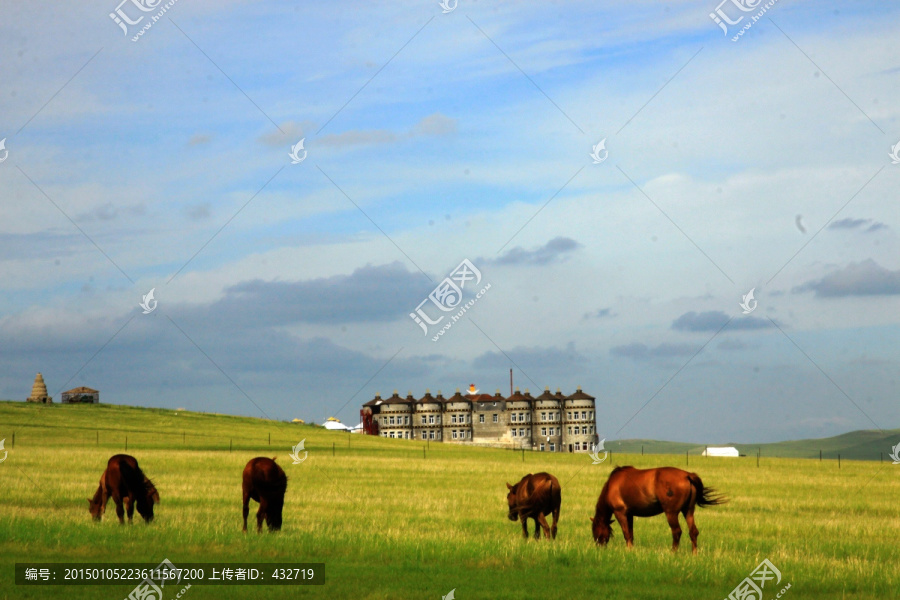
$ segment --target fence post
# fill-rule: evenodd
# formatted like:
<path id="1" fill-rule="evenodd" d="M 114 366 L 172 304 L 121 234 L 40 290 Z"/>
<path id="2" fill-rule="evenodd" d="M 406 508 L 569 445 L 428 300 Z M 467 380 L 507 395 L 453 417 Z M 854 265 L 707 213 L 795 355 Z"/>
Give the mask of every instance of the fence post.
<path id="1" fill-rule="evenodd" d="M 760 465 L 760 458 L 761 450 L 762 449 L 758 448 L 757 457 L 757 467 L 761 466 Z"/>
<path id="2" fill-rule="evenodd" d="M 427 447 L 423 446 L 423 459 L 426 459 L 426 448 Z"/>
<path id="3" fill-rule="evenodd" d="M 271 432 L 269 432 L 268 436 L 268 440 L 270 447 L 271 445 Z"/>
<path id="4" fill-rule="evenodd" d="M 522 449 L 522 461 L 524 464 L 525 458 L 524 446 Z"/>
<path id="5" fill-rule="evenodd" d="M 644 447 L 642 444 L 641 449 L 641 455 L 644 456 Z"/>
<path id="6" fill-rule="evenodd" d="M 12 441 L 11 448 L 14 448 L 15 446 L 15 432 L 13 432 L 12 437 Z"/>
<path id="7" fill-rule="evenodd" d="M 229 452 L 231 453 L 233 449 L 233 439 L 230 439 L 229 448 Z"/>
<path id="8" fill-rule="evenodd" d="M 333 441 L 333 449 L 332 447 L 333 453 L 333 458 L 335 455 L 335 444 Z"/>
<path id="9" fill-rule="evenodd" d="M 820 463 L 822 460 L 822 451 L 820 448 Z"/>
<path id="10" fill-rule="evenodd" d="M 839 470 L 841 467 L 841 456 L 842 455 L 838 454 L 838 464 Z"/>
<path id="11" fill-rule="evenodd" d="M 688 451 L 686 449 L 686 466 L 689 465 Z"/>
<path id="12" fill-rule="evenodd" d="M 125 451 L 127 451 L 128 447 L 128 439 L 126 435 L 125 437 Z"/>
<path id="13" fill-rule="evenodd" d="M 99 446 L 99 429 L 96 433 L 96 445 Z"/>

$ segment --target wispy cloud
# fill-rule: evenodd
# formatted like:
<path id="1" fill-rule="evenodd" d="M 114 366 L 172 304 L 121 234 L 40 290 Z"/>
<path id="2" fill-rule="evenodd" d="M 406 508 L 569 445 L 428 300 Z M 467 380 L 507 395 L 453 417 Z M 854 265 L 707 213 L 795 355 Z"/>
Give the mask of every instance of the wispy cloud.
<path id="1" fill-rule="evenodd" d="M 882 295 L 900 295 L 900 270 L 892 271 L 880 266 L 872 258 L 858 263 L 851 263 L 842 269 L 836 270 L 819 279 L 795 287 L 792 291 L 798 293 L 809 291 L 813 291 L 817 297 L 875 296 Z"/>

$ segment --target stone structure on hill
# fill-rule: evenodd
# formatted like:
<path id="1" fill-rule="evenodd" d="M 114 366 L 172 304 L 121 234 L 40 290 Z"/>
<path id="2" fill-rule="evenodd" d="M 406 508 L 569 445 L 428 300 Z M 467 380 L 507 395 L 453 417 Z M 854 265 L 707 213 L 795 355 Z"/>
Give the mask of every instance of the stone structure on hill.
<path id="1" fill-rule="evenodd" d="M 41 373 L 38 371 L 32 389 L 31 396 L 27 398 L 27 402 L 42 403 L 52 403 L 52 399 L 48 394 L 47 388 Z"/>

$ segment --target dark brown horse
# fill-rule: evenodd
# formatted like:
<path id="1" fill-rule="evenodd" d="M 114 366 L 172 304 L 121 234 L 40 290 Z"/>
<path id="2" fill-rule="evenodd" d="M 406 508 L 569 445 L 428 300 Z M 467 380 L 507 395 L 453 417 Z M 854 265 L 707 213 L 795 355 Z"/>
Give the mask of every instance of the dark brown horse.
<path id="1" fill-rule="evenodd" d="M 116 505 L 116 513 L 120 524 L 124 524 L 124 515 L 127 510 L 129 524 L 131 524 L 136 503 L 138 512 L 149 524 L 154 518 L 153 505 L 160 502 L 159 494 L 151 480 L 146 477 L 138 465 L 137 460 L 130 455 L 118 454 L 109 459 L 107 467 L 101 476 L 98 488 L 93 498 L 89 498 L 89 510 L 94 520 L 99 521 L 104 513 L 109 499 L 113 499 Z"/>
<path id="2" fill-rule="evenodd" d="M 591 519 L 594 539 L 599 545 L 606 545 L 611 535 L 611 523 L 614 515 L 622 529 L 627 547 L 633 547 L 633 517 L 651 517 L 665 512 L 673 537 L 673 551 L 678 548 L 682 531 L 679 522 L 678 513 L 684 514 L 689 530 L 693 553 L 697 553 L 697 539 L 699 532 L 694 521 L 694 511 L 696 506 L 704 507 L 726 503 L 727 499 L 715 495 L 713 488 L 705 488 L 699 476 L 673 467 L 665 467 L 643 470 L 628 466 L 614 468 L 601 492 L 596 507 L 595 516 Z"/>
<path id="3" fill-rule="evenodd" d="M 535 474 L 529 474 L 524 477 L 515 485 L 506 484 L 509 491 L 507 497 L 509 510 L 508 517 L 511 521 L 521 520 L 524 538 L 528 537 L 527 521 L 530 517 L 535 521 L 534 538 L 540 540 L 540 533 L 542 528 L 546 537 L 556 538 L 561 502 L 561 487 L 556 477 L 546 472 Z M 553 515 L 553 526 L 549 528 L 545 515 Z"/>
<path id="4" fill-rule="evenodd" d="M 249 502 L 251 498 L 259 503 L 259 508 L 257 512 L 257 532 L 261 531 L 264 518 L 270 531 L 276 531 L 280 529 L 282 524 L 282 513 L 287 482 L 287 478 L 282 468 L 275 463 L 275 458 L 256 457 L 248 462 L 243 472 L 242 484 L 243 492 L 243 531 L 247 532 L 247 519 L 249 512 Z"/>

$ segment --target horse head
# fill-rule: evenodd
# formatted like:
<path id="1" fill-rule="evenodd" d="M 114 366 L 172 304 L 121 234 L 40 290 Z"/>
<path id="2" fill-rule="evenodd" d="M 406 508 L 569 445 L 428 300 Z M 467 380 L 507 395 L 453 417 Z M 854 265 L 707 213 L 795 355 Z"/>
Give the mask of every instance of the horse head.
<path id="1" fill-rule="evenodd" d="M 148 523 L 152 522 L 154 518 L 153 508 L 154 504 L 160 502 L 160 496 L 152 481 L 145 476 L 144 477 L 145 496 L 141 501 L 137 501 L 137 511 L 144 519 Z"/>
<path id="2" fill-rule="evenodd" d="M 88 498 L 89 506 L 89 511 L 94 521 L 100 521 L 103 513 L 104 508 L 99 498 Z"/>
<path id="3" fill-rule="evenodd" d="M 519 515 L 517 505 L 517 489 L 519 484 L 511 485 L 507 483 L 508 492 L 507 499 L 509 509 L 508 516 L 509 520 L 514 521 L 518 521 Z"/>
<path id="4" fill-rule="evenodd" d="M 605 519 L 599 516 L 591 517 L 593 538 L 598 545 L 605 546 L 608 542 L 612 534 L 611 523 L 611 519 Z"/>

